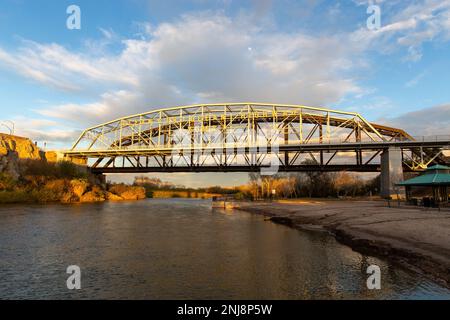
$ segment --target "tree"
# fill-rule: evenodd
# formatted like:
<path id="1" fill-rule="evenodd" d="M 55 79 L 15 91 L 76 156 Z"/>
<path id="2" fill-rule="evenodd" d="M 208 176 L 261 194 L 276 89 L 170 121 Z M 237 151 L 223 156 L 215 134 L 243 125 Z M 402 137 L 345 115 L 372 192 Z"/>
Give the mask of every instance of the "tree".
<path id="1" fill-rule="evenodd" d="M 251 172 L 250 174 L 249 172 L 249 182 L 251 191 L 253 198 L 254 199 L 258 199 L 259 193 L 259 181 L 261 177 L 260 173 L 255 173 Z"/>
<path id="2" fill-rule="evenodd" d="M 355 181 L 355 177 L 352 175 L 346 172 L 341 172 L 336 175 L 336 178 L 334 182 L 335 189 L 336 187 L 336 191 L 338 198 L 342 192 L 345 198 L 354 188 Z"/>

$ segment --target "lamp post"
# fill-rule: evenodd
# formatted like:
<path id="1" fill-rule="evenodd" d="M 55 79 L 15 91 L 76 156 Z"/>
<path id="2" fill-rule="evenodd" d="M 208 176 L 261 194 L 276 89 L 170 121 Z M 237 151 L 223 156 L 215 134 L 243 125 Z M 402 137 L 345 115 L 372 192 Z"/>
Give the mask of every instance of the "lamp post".
<path id="1" fill-rule="evenodd" d="M 13 121 L 7 120 L 3 120 L 0 124 L 1 125 L 5 127 L 10 131 L 10 135 L 14 135 L 15 129 L 15 123 Z M 8 123 L 11 125 L 9 126 L 6 124 L 4 123 Z"/>
<path id="2" fill-rule="evenodd" d="M 13 121 L 9 120 L 5 120 L 5 122 L 7 122 L 11 124 L 12 128 L 11 132 L 12 130 L 12 135 L 14 135 L 15 131 L 15 123 Z"/>

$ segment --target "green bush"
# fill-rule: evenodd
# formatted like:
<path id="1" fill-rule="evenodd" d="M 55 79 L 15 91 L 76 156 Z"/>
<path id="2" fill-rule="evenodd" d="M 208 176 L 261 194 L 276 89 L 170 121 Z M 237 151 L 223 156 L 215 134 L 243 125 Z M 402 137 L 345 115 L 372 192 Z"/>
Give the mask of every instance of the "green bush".
<path id="1" fill-rule="evenodd" d="M 244 194 L 243 192 L 239 192 L 235 194 L 234 197 L 237 200 L 251 199 L 251 195 L 247 194 Z"/>
<path id="2" fill-rule="evenodd" d="M 11 190 L 15 187 L 16 183 L 16 181 L 9 175 L 4 173 L 0 173 L 0 190 Z"/>
<path id="3" fill-rule="evenodd" d="M 20 163 L 21 176 L 42 176 L 53 177 L 57 176 L 57 169 L 55 163 L 48 163 L 47 161 L 39 160 L 22 160 Z"/>
<path id="4" fill-rule="evenodd" d="M 58 202 L 60 201 L 60 194 L 53 191 L 54 190 L 48 189 L 34 189 L 30 191 L 30 196 L 33 202 L 39 203 Z"/>
<path id="5" fill-rule="evenodd" d="M 61 161 L 57 163 L 58 173 L 58 177 L 62 178 L 71 179 L 87 179 L 88 177 L 88 173 L 85 169 L 85 168 L 73 163 L 74 162 L 66 161 Z"/>
<path id="6" fill-rule="evenodd" d="M 30 203 L 35 202 L 27 190 L 18 190 L 16 191 L 0 191 L 0 203 L 2 204 L 23 203 Z"/>
<path id="7" fill-rule="evenodd" d="M 21 189 L 17 189 L 12 191 L 0 191 L 0 204 L 28 203 L 41 203 L 60 202 L 60 194 L 52 190 L 43 188 L 41 189 L 34 189 L 25 188 Z"/>
<path id="8" fill-rule="evenodd" d="M 69 161 L 61 161 L 57 163 L 48 162 L 44 160 L 23 160 L 20 164 L 21 172 L 22 176 L 42 176 L 59 178 L 66 179 L 78 179 L 87 178 L 88 174 L 79 166 Z"/>

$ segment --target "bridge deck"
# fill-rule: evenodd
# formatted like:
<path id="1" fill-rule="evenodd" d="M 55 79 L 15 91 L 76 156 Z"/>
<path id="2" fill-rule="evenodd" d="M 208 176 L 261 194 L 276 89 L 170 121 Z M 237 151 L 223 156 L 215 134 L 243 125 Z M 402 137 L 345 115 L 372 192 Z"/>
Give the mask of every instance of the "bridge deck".
<path id="1" fill-rule="evenodd" d="M 379 151 L 391 147 L 395 147 L 408 149 L 415 148 L 446 148 L 450 149 L 450 140 L 444 140 L 440 141 L 437 140 L 433 141 L 405 141 L 375 142 L 341 143 L 301 144 L 283 144 L 279 146 L 277 151 L 282 152 L 298 152 L 331 151 L 329 152 L 340 151 L 354 151 L 358 150 L 367 151 Z M 79 150 L 63 151 L 64 154 L 71 157 L 91 157 L 128 156 L 142 156 L 165 155 L 171 155 L 174 151 L 193 151 L 200 150 L 206 152 L 215 150 L 218 148 L 225 148 L 235 152 L 249 153 L 255 150 L 255 148 L 261 148 L 267 152 L 272 152 L 271 147 L 262 146 L 242 147 L 237 147 L 233 144 L 221 144 L 214 147 L 208 147 L 202 148 L 198 146 L 188 146 L 172 148 L 165 147 L 137 148 L 122 147 L 121 149 L 87 150 Z"/>

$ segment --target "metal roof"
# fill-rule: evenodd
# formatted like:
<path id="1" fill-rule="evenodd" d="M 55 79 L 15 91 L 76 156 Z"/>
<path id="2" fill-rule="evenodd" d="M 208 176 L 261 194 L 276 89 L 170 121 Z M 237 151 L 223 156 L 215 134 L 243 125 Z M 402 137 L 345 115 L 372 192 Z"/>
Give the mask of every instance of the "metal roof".
<path id="1" fill-rule="evenodd" d="M 450 167 L 438 164 L 439 165 L 435 165 L 431 167 L 429 167 L 426 169 L 427 171 L 432 170 L 450 170 Z"/>
<path id="2" fill-rule="evenodd" d="M 427 168 L 426 173 L 411 179 L 401 182 L 396 185 L 403 186 L 450 186 L 450 172 L 449 174 L 450 167 L 445 166 L 441 165 L 437 165 Z"/>

